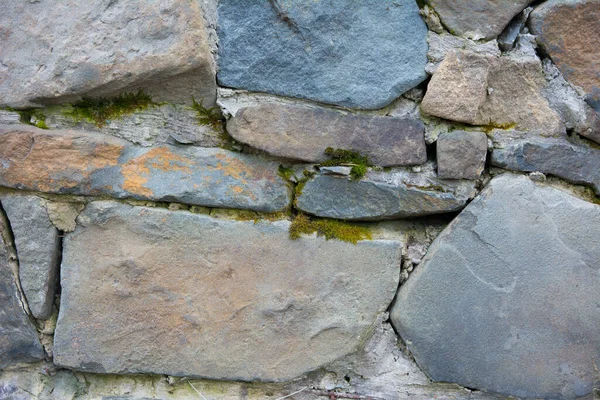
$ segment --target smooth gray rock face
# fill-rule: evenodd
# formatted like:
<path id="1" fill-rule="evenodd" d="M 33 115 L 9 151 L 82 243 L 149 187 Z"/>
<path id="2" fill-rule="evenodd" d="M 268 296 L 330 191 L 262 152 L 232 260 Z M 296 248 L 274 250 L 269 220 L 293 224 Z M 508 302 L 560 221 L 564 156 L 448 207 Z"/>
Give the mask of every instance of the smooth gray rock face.
<path id="1" fill-rule="evenodd" d="M 0 370 L 21 363 L 35 362 L 43 359 L 44 354 L 36 332 L 24 311 L 18 298 L 17 291 L 18 290 L 8 260 L 8 254 L 1 236 L 0 238 Z M 0 224 L 3 224 L 2 216 L 0 216 Z M 0 233 L 4 228 L 0 227 Z"/>
<path id="2" fill-rule="evenodd" d="M 505 174 L 493 179 L 488 186 L 438 237 L 431 246 L 423 262 L 400 289 L 391 313 L 392 322 L 423 370 L 434 380 L 456 382 L 465 386 L 521 397 L 570 399 L 591 393 L 598 376 L 596 360 L 600 359 L 600 290 L 600 207 L 572 196 L 558 189 L 537 185 L 526 177 Z"/>
<path id="3" fill-rule="evenodd" d="M 492 153 L 491 160 L 492 165 L 512 170 L 530 172 L 536 171 L 557 176 L 574 183 L 589 185 L 594 189 L 596 195 L 600 195 L 600 150 L 581 145 L 571 143 L 564 139 L 531 137 L 527 139 L 505 140 L 500 139 Z"/>
<path id="4" fill-rule="evenodd" d="M 333 2 L 306 0 L 287 1 L 275 0 L 222 0 L 219 4 L 219 61 L 218 80 L 222 86 L 266 92 L 293 97 L 304 98 L 346 107 L 369 109 L 381 108 L 424 80 L 427 46 L 426 41 L 427 27 L 419 15 L 419 8 L 414 0 L 373 0 L 361 1 L 345 0 Z"/>
<path id="5" fill-rule="evenodd" d="M 488 140 L 486 134 L 482 132 L 453 131 L 440 135 L 436 143 L 437 169 L 439 177 L 443 179 L 475 179 L 479 178 L 484 169 L 487 153 L 487 144 Z"/>
<path id="6" fill-rule="evenodd" d="M 394 296 L 398 283 L 402 243 L 397 240 L 362 241 L 356 244 L 308 236 L 294 241 L 288 238 L 289 221 L 265 222 L 225 220 L 182 211 L 130 206 L 112 202 L 95 202 L 88 205 L 78 219 L 79 226 L 66 236 L 61 271 L 62 292 L 60 313 L 55 335 L 54 362 L 58 365 L 92 372 L 123 373 L 149 373 L 237 380 L 285 381 L 320 367 L 356 350 L 369 336 L 379 314 L 385 311 Z"/>
<path id="7" fill-rule="evenodd" d="M 371 164 L 384 166 L 423 164 L 427 159 L 424 132 L 424 124 L 419 120 L 377 116 L 354 115 L 326 109 L 272 104 L 265 104 L 239 110 L 234 117 L 227 122 L 227 131 L 236 140 L 265 151 L 271 155 L 310 162 L 322 162 L 331 158 L 324 153 L 326 148 L 353 150 L 368 157 Z"/>
<path id="8" fill-rule="evenodd" d="M 57 282 L 57 276 L 59 267 L 60 245 L 59 232 L 50 220 L 44 200 L 36 196 L 22 195 L 0 194 L 0 201 L 10 222 L 19 261 L 19 277 L 30 311 L 35 318 L 42 319 L 48 318 L 51 314 Z"/>
<path id="9" fill-rule="evenodd" d="M 216 97 L 216 86 L 212 59 L 206 37 L 201 10 L 197 1 L 167 0 L 156 2 L 137 0 L 126 1 L 92 0 L 84 2 L 70 1 L 34 1 L 5 3 L 0 18 L 2 51 L 0 55 L 0 105 L 21 108 L 74 101 L 83 96 L 111 96 L 124 91 L 143 89 L 156 100 L 187 104 L 192 96 L 204 100 L 207 105 L 214 104 Z"/>
<path id="10" fill-rule="evenodd" d="M 420 173 L 398 168 L 388 172 L 371 171 L 361 181 L 353 181 L 346 177 L 338 177 L 327 175 L 319 175 L 307 182 L 295 199 L 295 206 L 304 212 L 318 216 L 348 220 L 381 220 L 429 215 L 455 211 L 462 209 L 468 200 L 475 195 L 475 181 L 445 181 L 437 178 L 432 164 L 426 164 Z"/>

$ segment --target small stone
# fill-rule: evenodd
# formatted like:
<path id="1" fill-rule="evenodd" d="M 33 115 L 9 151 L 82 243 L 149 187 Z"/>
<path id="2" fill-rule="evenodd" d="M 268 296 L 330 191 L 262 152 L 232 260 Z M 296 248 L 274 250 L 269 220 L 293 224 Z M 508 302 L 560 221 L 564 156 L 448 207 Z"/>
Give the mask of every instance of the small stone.
<path id="1" fill-rule="evenodd" d="M 483 132 L 452 131 L 444 134 L 438 138 L 436 147 L 438 176 L 443 179 L 478 179 L 485 168 L 485 164 L 487 153 L 487 135 Z"/>
<path id="2" fill-rule="evenodd" d="M 532 172 L 528 175 L 531 180 L 535 182 L 542 182 L 542 183 L 546 181 L 546 177 L 543 173 L 535 171 L 536 172 Z"/>
<path id="3" fill-rule="evenodd" d="M 330 166 L 332 167 L 325 166 L 321 166 L 323 167 L 319 167 L 319 171 L 324 175 L 350 176 L 352 168 L 353 167 L 339 166 Z"/>
<path id="4" fill-rule="evenodd" d="M 448 34 L 437 34 L 433 32 L 428 32 L 427 40 L 429 45 L 429 49 L 427 54 L 428 60 L 426 67 L 426 72 L 432 76 L 448 53 L 459 50 L 463 50 L 473 52 L 478 54 L 494 56 L 500 56 L 501 54 L 497 41 L 493 40 L 482 43 Z"/>
<path id="5" fill-rule="evenodd" d="M 517 38 L 519 34 L 524 27 L 530 14 L 534 7 L 527 7 L 511 21 L 498 38 L 498 44 L 502 51 L 508 51 L 513 48 Z"/>
<path id="6" fill-rule="evenodd" d="M 80 203 L 70 203 L 54 201 L 46 201 L 46 208 L 50 219 L 56 228 L 64 232 L 71 232 L 75 229 L 76 225 L 75 221 L 80 212 L 84 209 L 85 205 Z"/>
<path id="7" fill-rule="evenodd" d="M 444 28 L 441 23 L 439 18 L 434 9 L 426 5 L 420 9 L 419 13 L 423 18 L 429 29 L 434 32 L 440 34 L 444 32 Z"/>

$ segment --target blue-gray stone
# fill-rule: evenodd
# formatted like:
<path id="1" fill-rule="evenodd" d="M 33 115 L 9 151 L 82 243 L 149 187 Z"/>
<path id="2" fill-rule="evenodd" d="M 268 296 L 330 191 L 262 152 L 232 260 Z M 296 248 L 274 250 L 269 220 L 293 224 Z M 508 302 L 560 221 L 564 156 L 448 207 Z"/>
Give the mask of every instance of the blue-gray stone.
<path id="1" fill-rule="evenodd" d="M 218 7 L 219 65 L 218 81 L 224 86 L 308 99 L 347 107 L 370 109 L 381 108 L 426 78 L 425 70 L 427 47 L 426 39 L 427 29 L 419 14 L 418 6 L 414 0 L 319 1 L 309 0 L 222 0 Z"/>

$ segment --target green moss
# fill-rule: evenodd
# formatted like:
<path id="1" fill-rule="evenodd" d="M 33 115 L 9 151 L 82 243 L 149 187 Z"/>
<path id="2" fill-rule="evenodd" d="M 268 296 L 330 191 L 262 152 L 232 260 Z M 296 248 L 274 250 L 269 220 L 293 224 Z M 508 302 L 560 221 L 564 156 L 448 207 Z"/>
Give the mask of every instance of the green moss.
<path id="1" fill-rule="evenodd" d="M 110 98 L 85 98 L 75 103 L 63 113 L 78 122 L 83 120 L 94 123 L 97 127 L 103 127 L 107 121 L 120 118 L 129 114 L 146 109 L 151 106 L 157 105 L 149 95 L 140 90 L 136 93 L 123 93 L 116 97 Z"/>
<path id="2" fill-rule="evenodd" d="M 368 171 L 369 162 L 368 157 L 362 155 L 356 151 L 340 149 L 334 149 L 330 147 L 325 149 L 325 154 L 332 158 L 319 165 L 324 166 L 337 166 L 341 165 L 346 166 L 352 166 L 350 174 L 353 180 L 360 180 Z"/>
<path id="3" fill-rule="evenodd" d="M 513 129 L 516 127 L 516 123 L 501 124 L 491 123 L 490 121 L 490 124 L 479 127 L 487 134 L 488 134 L 495 129 L 508 130 Z"/>
<path id="4" fill-rule="evenodd" d="M 49 129 L 46 123 L 46 118 L 45 114 L 41 111 L 36 109 L 32 109 L 30 110 L 25 110 L 17 111 L 20 117 L 20 122 L 26 124 L 30 125 L 35 126 L 42 129 Z"/>
<path id="5" fill-rule="evenodd" d="M 197 102 L 192 96 L 192 108 L 196 113 L 196 118 L 199 125 L 212 127 L 215 131 L 219 131 L 223 129 L 223 121 L 224 121 L 218 106 L 207 108 L 202 105 L 203 100 Z"/>
<path id="6" fill-rule="evenodd" d="M 280 165 L 278 169 L 278 173 L 283 179 L 287 181 L 291 181 L 292 177 L 294 174 L 294 172 L 292 168 L 288 168 L 283 166 L 284 165 Z"/>
<path id="7" fill-rule="evenodd" d="M 311 234 L 316 232 L 318 236 L 322 236 L 329 240 L 334 239 L 349 242 L 356 244 L 359 240 L 371 240 L 372 236 L 371 232 L 368 228 L 336 220 L 315 218 L 312 219 L 303 214 L 298 214 L 293 220 L 289 230 L 289 235 L 290 239 L 295 240 L 299 238 L 304 234 Z"/>

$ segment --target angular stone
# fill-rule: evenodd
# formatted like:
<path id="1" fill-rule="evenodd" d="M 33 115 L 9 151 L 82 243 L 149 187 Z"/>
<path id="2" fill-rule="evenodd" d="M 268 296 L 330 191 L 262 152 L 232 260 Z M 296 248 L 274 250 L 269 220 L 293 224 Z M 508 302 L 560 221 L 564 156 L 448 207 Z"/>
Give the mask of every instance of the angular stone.
<path id="1" fill-rule="evenodd" d="M 600 194 L 600 150 L 581 145 L 571 143 L 564 139 L 552 138 L 533 138 L 510 140 L 498 140 L 492 153 L 491 160 L 492 165 L 512 170 L 530 172 L 537 171 L 546 174 L 551 174 L 574 183 L 590 185 L 599 196 Z"/>
<path id="2" fill-rule="evenodd" d="M 357 349 L 369 335 L 378 315 L 386 310 L 398 284 L 402 243 L 396 240 L 361 241 L 357 245 L 310 236 L 293 241 L 288 238 L 289 221 L 261 222 L 217 219 L 204 215 L 158 208 L 135 207 L 113 202 L 92 202 L 79 217 L 76 230 L 66 236 L 61 273 L 62 292 L 60 313 L 55 336 L 54 361 L 57 365 L 93 372 L 122 373 L 149 373 L 206 377 L 214 379 L 284 381 L 315 369 Z"/>
<path id="3" fill-rule="evenodd" d="M 534 0 L 491 1 L 487 0 L 426 0 L 427 3 L 433 7 L 438 14 L 442 22 L 451 33 L 460 36 L 476 40 L 483 39 L 492 39 L 498 36 L 504 29 L 512 19 Z"/>
<path id="4" fill-rule="evenodd" d="M 564 133 L 565 129 L 557 113 L 551 108 L 541 92 L 546 85 L 539 60 L 531 57 L 494 57 L 471 52 L 457 51 L 447 55 L 432 78 L 422 104 L 422 109 L 424 113 L 451 120 L 476 125 L 510 127 L 519 130 L 550 135 Z"/>
<path id="5" fill-rule="evenodd" d="M 204 99 L 207 105 L 214 104 L 216 91 L 213 63 L 203 24 L 202 12 L 198 3 L 184 0 L 169 0 L 158 2 L 139 0 L 126 1 L 92 0 L 80 5 L 63 2 L 32 1 L 7 3 L 0 17 L 2 52 L 0 56 L 0 105 L 21 108 L 74 101 L 83 96 L 111 96 L 121 92 L 143 89 L 157 100 L 188 104 L 192 95 L 197 99 Z"/>
<path id="6" fill-rule="evenodd" d="M 488 140 L 486 134 L 482 132 L 452 131 L 439 136 L 436 145 L 437 167 L 438 177 L 445 179 L 475 179 L 479 178 L 485 167 L 485 163 L 487 154 L 487 144 Z"/>
<path id="7" fill-rule="evenodd" d="M 431 246 L 423 262 L 400 289 L 391 313 L 392 322 L 423 369 L 433 380 L 459 383 L 465 386 L 526 398 L 573 398 L 590 394 L 598 377 L 596 362 L 600 357 L 600 314 L 597 309 L 600 302 L 600 207 L 577 198 L 557 189 L 536 184 L 526 177 L 505 174 L 493 179 L 488 186 L 438 237 Z"/>
<path id="8" fill-rule="evenodd" d="M 425 68 L 428 74 L 433 75 L 448 53 L 458 50 L 463 50 L 489 56 L 500 56 L 501 52 L 499 48 L 497 40 L 492 40 L 482 43 L 448 34 L 437 34 L 432 31 L 428 32 L 427 40 L 429 47 L 427 55 L 428 59 L 428 63 Z"/>
<path id="9" fill-rule="evenodd" d="M 304 98 L 347 107 L 369 109 L 381 108 L 424 80 L 427 47 L 426 40 L 427 28 L 420 16 L 417 4 L 412 0 L 382 0 L 326 2 L 316 2 L 312 0 L 282 1 L 278 0 L 266 1 L 222 0 L 219 4 L 219 67 L 218 80 L 222 86 L 272 93 L 292 97 Z"/>
<path id="10" fill-rule="evenodd" d="M 596 111 L 600 113 L 600 71 L 598 67 L 600 60 L 600 47 L 597 39 L 600 35 L 600 0 L 549 0 L 534 9 L 530 18 L 530 28 L 538 37 L 538 41 L 558 67 L 566 79 L 584 89 L 588 96 L 587 101 Z"/>
<path id="11" fill-rule="evenodd" d="M 5 211 L 10 223 L 19 262 L 19 277 L 23 291 L 32 315 L 38 319 L 46 319 L 52 314 L 59 267 L 60 247 L 60 241 L 59 232 L 50 220 L 44 199 L 31 195 L 7 194 L 0 194 L 0 202 Z"/>
<path id="12" fill-rule="evenodd" d="M 347 220 L 381 220 L 429 215 L 456 211 L 462 209 L 468 200 L 475 195 L 475 183 L 471 181 L 445 181 L 437 178 L 433 164 L 426 164 L 419 173 L 399 168 L 386 172 L 371 171 L 361 181 L 353 181 L 348 178 L 325 175 L 318 175 L 303 186 L 295 201 L 296 207 L 304 212 L 322 217 L 335 218 Z"/>
<path id="13" fill-rule="evenodd" d="M 44 354 L 35 329 L 26 315 L 18 297 L 18 290 L 8 260 L 8 253 L 5 244 L 0 235 L 0 350 L 0 370 L 21 363 L 35 362 L 43 359 Z M 0 233 L 7 228 L 3 226 L 2 215 L 0 215 Z"/>
<path id="14" fill-rule="evenodd" d="M 419 120 L 378 116 L 356 115 L 326 109 L 274 104 L 264 104 L 253 107 L 240 109 L 227 123 L 227 131 L 236 140 L 267 152 L 271 155 L 310 162 L 322 162 L 331 158 L 324 153 L 326 148 L 331 147 L 337 149 L 353 150 L 368 157 L 370 162 L 375 165 L 386 166 L 423 164 L 427 158 L 424 137 L 424 124 Z"/>
<path id="15" fill-rule="evenodd" d="M 499 46 L 503 51 L 507 51 L 511 50 L 514 46 L 518 36 L 524 27 L 533 8 L 534 7 L 527 7 L 512 20 L 506 27 L 503 31 L 498 38 L 498 42 Z"/>
<path id="16" fill-rule="evenodd" d="M 166 145 L 148 148 L 135 146 L 128 142 L 114 137 L 77 131 L 48 131 L 29 126 L 7 125 L 0 128 L 0 186 L 54 193 L 65 193 L 83 195 L 108 195 L 119 198 L 131 198 L 158 201 L 171 201 L 211 207 L 237 208 L 268 212 L 279 211 L 289 206 L 291 197 L 287 183 L 278 175 L 279 164 L 251 155 L 245 155 L 220 149 L 173 146 Z"/>

